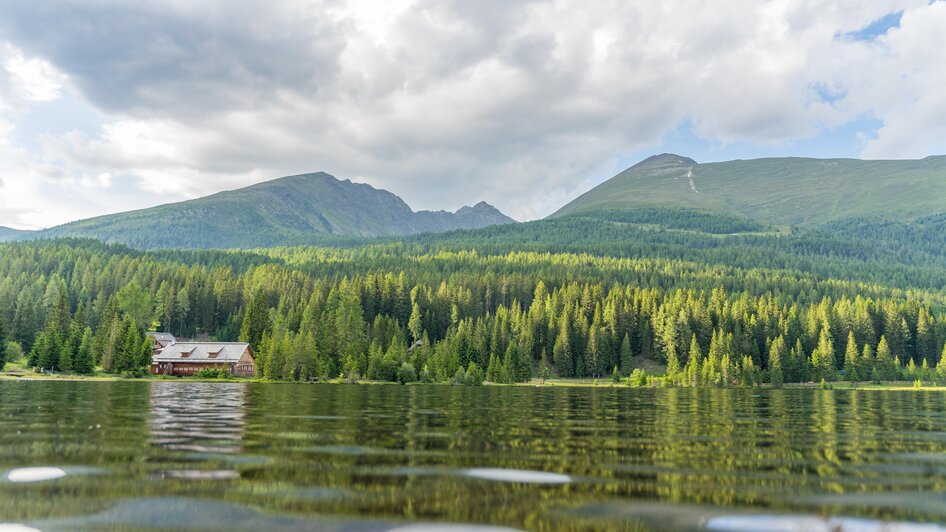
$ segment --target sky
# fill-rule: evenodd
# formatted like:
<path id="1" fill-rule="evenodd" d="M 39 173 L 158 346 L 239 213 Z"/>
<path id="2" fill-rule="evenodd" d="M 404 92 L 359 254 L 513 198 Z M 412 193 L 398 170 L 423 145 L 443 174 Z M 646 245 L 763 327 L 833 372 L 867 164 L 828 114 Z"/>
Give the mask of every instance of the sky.
<path id="1" fill-rule="evenodd" d="M 415 209 L 449 209 L 486 200 L 520 221 L 546 216 L 583 192 L 651 154 L 671 152 L 704 162 L 774 156 L 917 158 L 946 152 L 946 1 L 832 0 L 665 0 L 649 2 L 618 0 L 219 0 L 0 0 L 0 225 L 28 229 L 206 195 L 288 175 L 319 171 L 393 191 Z"/>

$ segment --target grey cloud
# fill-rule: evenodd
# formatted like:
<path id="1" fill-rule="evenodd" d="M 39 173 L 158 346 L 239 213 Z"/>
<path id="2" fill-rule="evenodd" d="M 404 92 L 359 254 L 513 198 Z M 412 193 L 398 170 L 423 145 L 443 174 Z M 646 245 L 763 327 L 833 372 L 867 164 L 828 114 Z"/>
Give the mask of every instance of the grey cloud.
<path id="1" fill-rule="evenodd" d="M 280 90 L 293 90 L 313 97 L 337 72 L 337 56 L 344 45 L 341 30 L 315 8 L 287 14 L 271 8 L 271 4 L 235 0 L 207 6 L 204 10 L 174 8 L 155 2 L 31 0 L 1 0 L 0 5 L 0 36 L 10 39 L 28 54 L 44 57 L 70 76 L 90 101 L 105 111 L 155 116 L 170 115 L 180 118 L 236 107 L 251 107 L 261 99 L 271 98 Z"/>
<path id="2" fill-rule="evenodd" d="M 406 11 L 373 21 L 360 20 L 343 0 L 266 2 L 239 0 L 211 2 L 0 0 L 0 40 L 9 39 L 28 53 L 45 58 L 61 69 L 93 104 L 117 117 L 99 134 L 76 134 L 44 139 L 46 156 L 75 171 L 139 176 L 142 182 L 191 196 L 296 172 L 326 170 L 340 177 L 361 178 L 398 193 L 416 208 L 455 208 L 484 198 L 521 219 L 548 213 L 567 197 L 613 171 L 617 157 L 656 144 L 665 132 L 688 119 L 706 139 L 776 141 L 801 137 L 864 112 L 866 104 L 844 112 L 844 102 L 811 102 L 811 83 L 832 83 L 843 65 L 829 59 L 841 44 L 833 36 L 876 19 L 889 6 L 846 0 L 828 10 L 815 1 L 747 3 L 737 0 L 711 3 L 550 0 L 418 0 Z M 368 10 L 388 9 L 394 2 L 382 1 Z M 385 31 L 375 36 L 371 24 L 381 24 Z"/>

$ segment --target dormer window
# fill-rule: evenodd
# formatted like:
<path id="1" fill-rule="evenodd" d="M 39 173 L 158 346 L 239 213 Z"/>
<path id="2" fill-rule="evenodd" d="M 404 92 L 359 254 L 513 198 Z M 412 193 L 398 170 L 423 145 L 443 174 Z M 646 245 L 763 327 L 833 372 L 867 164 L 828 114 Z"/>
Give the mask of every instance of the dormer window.
<path id="1" fill-rule="evenodd" d="M 181 352 L 181 358 L 187 358 L 192 354 L 193 350 L 189 351 L 185 351 Z"/>
<path id="2" fill-rule="evenodd" d="M 212 358 L 217 358 L 219 354 L 219 352 L 209 352 L 208 355 L 209 358 L 214 359 Z"/>

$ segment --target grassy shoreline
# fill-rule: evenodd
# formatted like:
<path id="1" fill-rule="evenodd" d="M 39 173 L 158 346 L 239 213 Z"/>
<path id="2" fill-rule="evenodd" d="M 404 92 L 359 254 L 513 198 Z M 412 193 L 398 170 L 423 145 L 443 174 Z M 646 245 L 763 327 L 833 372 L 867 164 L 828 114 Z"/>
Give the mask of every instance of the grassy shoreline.
<path id="1" fill-rule="evenodd" d="M 303 383 L 296 381 L 275 381 L 256 377 L 252 378 L 232 378 L 228 379 L 188 377 L 156 376 L 150 375 L 139 378 L 132 378 L 98 372 L 91 375 L 63 374 L 44 375 L 30 372 L 8 371 L 0 373 L 0 381 L 79 381 L 106 382 L 115 381 L 148 382 L 196 382 L 278 384 L 286 384 Z M 584 379 L 535 379 L 530 382 L 510 384 L 502 384 L 483 382 L 482 386 L 511 387 L 578 387 L 601 388 L 632 388 L 624 382 L 616 383 L 608 379 Z M 836 390 L 861 390 L 909 391 L 926 390 L 946 391 L 946 386 L 929 383 L 925 383 L 917 389 L 912 381 L 893 381 L 877 384 L 870 382 L 853 383 L 846 381 L 827 382 L 827 389 Z M 333 379 L 314 382 L 321 384 L 358 385 L 400 385 L 395 382 L 363 380 L 352 382 L 342 379 Z M 785 383 L 781 389 L 822 389 L 821 383 Z M 452 384 L 444 382 L 434 382 L 430 383 L 416 382 L 408 385 L 428 385 L 443 386 Z M 756 388 L 774 389 L 770 384 L 758 384 Z M 659 386 L 644 386 L 644 388 L 662 388 Z M 699 388 L 716 388 L 709 386 Z M 729 388 L 743 388 L 737 386 Z"/>

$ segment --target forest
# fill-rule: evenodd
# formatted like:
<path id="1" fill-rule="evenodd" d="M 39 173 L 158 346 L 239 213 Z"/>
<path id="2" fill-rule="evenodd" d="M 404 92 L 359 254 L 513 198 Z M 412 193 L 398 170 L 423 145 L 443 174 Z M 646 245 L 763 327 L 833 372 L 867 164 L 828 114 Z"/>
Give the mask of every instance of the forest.
<path id="1" fill-rule="evenodd" d="M 639 385 L 718 386 L 830 381 L 946 381 L 946 275 L 942 267 L 945 245 L 922 244 L 942 219 L 894 225 L 860 221 L 801 234 L 786 231 L 748 236 L 723 233 L 772 229 L 704 213 L 686 215 L 648 211 L 633 214 L 572 217 L 520 225 L 329 246 L 217 251 L 138 250 L 86 240 L 54 240 L 0 245 L 0 364 L 20 358 L 39 371 L 143 376 L 151 359 L 146 331 L 166 331 L 180 338 L 249 342 L 256 352 L 259 377 L 268 380 L 345 380 L 514 383 L 538 379 L 579 377 L 622 380 Z M 661 224 L 662 216 L 675 220 L 675 227 Z"/>

